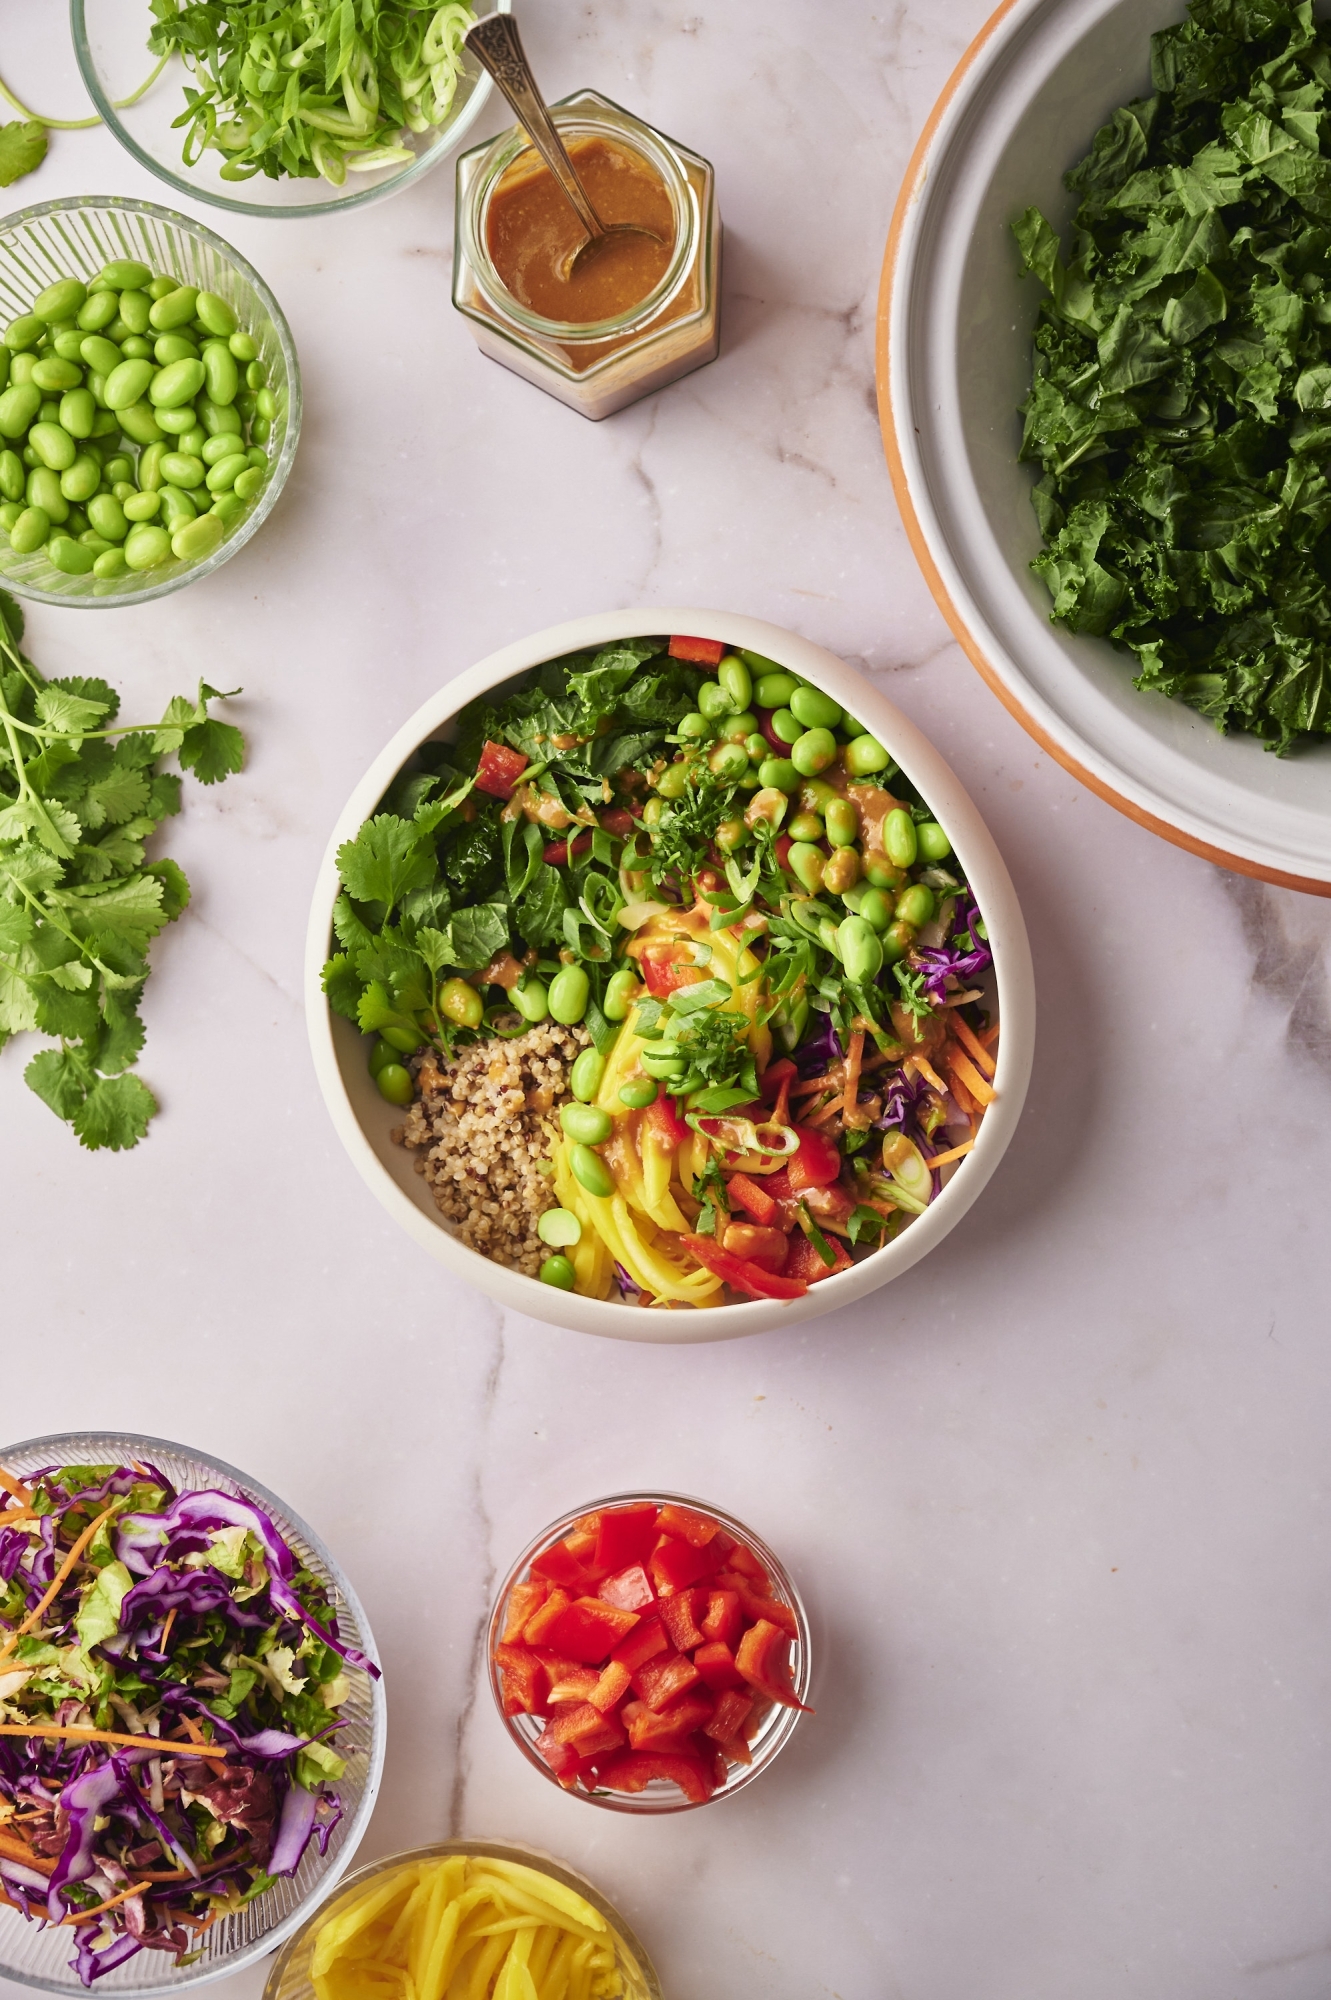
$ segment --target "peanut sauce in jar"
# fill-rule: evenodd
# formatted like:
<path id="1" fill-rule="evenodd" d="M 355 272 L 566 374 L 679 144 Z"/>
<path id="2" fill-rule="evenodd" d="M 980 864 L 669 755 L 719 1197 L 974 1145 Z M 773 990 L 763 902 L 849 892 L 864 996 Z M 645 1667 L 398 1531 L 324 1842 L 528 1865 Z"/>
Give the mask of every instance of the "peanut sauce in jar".
<path id="1" fill-rule="evenodd" d="M 569 325 L 591 324 L 626 313 L 655 290 L 670 264 L 675 238 L 674 210 L 666 185 L 645 158 L 627 146 L 597 135 L 572 139 L 568 148 L 595 212 L 604 224 L 632 223 L 652 234 L 614 235 L 570 268 L 586 237 L 577 216 L 551 172 L 529 149 L 504 172 L 490 197 L 486 222 L 486 247 L 499 278 L 515 299 L 539 317 Z"/>

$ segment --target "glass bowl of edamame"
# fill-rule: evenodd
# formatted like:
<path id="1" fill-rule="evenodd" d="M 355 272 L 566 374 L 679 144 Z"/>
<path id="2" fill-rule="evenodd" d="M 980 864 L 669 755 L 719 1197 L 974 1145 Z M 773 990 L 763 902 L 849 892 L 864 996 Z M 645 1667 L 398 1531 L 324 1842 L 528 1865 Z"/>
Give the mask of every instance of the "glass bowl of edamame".
<path id="1" fill-rule="evenodd" d="M 299 365 L 290 330 L 274 295 L 248 261 L 205 226 L 171 210 L 128 199 L 100 197 L 45 203 L 0 222 L 0 583 L 22 597 L 78 609 L 141 603 L 195 582 L 234 555 L 267 519 L 288 476 L 301 426 Z"/>

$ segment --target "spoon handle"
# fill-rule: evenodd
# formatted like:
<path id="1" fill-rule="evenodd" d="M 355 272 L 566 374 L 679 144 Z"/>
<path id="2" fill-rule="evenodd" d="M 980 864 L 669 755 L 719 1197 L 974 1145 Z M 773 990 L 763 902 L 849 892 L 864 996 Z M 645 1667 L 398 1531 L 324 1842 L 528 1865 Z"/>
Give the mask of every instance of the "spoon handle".
<path id="1" fill-rule="evenodd" d="M 592 241 L 603 238 L 606 231 L 593 210 L 539 90 L 522 47 L 518 27 L 511 15 L 495 13 L 478 20 L 465 36 L 465 45 L 476 54 L 512 107 L 538 153 L 555 176 Z"/>

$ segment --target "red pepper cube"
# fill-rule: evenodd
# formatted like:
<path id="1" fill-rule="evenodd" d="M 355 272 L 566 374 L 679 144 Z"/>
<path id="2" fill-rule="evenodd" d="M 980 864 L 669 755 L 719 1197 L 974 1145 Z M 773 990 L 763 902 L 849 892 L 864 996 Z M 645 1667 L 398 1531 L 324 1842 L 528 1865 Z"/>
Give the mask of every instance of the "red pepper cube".
<path id="1" fill-rule="evenodd" d="M 524 1641 L 529 1645 L 550 1644 L 549 1633 L 571 1601 L 567 1593 L 555 1588 L 523 1628 Z"/>
<path id="2" fill-rule="evenodd" d="M 751 1550 L 742 1543 L 736 1543 L 729 1558 L 729 1568 L 752 1580 L 763 1593 L 769 1590 L 769 1580 L 766 1570 Z"/>
<path id="3" fill-rule="evenodd" d="M 705 1602 L 706 1593 L 698 1590 L 689 1590 L 676 1593 L 661 1600 L 660 1609 L 665 1628 L 676 1650 L 681 1653 L 688 1653 L 703 1642 L 705 1636 L 696 1623 L 700 1598 Z"/>
<path id="4" fill-rule="evenodd" d="M 546 1702 L 553 1707 L 563 1704 L 576 1704 L 589 1701 L 592 1692 L 598 1684 L 600 1676 L 595 1668 L 570 1665 L 557 1679 L 551 1677 Z"/>
<path id="5" fill-rule="evenodd" d="M 810 1188 L 828 1186 L 838 1179 L 841 1168 L 841 1157 L 835 1142 L 819 1128 L 807 1126 L 795 1126 L 799 1139 L 799 1148 L 785 1170 L 789 1177 L 791 1190 L 798 1194 Z"/>
<path id="6" fill-rule="evenodd" d="M 598 1595 L 602 1600 L 620 1609 L 639 1612 L 655 1606 L 657 1599 L 651 1584 L 640 1563 L 634 1565 L 606 1578 L 600 1585 Z"/>
<path id="7" fill-rule="evenodd" d="M 719 1588 L 732 1590 L 738 1595 L 742 1612 L 747 1623 L 752 1624 L 762 1619 L 779 1627 L 791 1638 L 798 1637 L 798 1624 L 793 1608 L 761 1593 L 747 1577 L 730 1570 L 722 1570 L 716 1580 Z"/>
<path id="8" fill-rule="evenodd" d="M 717 1691 L 744 1687 L 745 1681 L 738 1668 L 731 1648 L 723 1641 L 717 1640 L 698 1647 L 693 1654 L 693 1663 L 699 1675 L 708 1686 Z"/>
<path id="9" fill-rule="evenodd" d="M 555 1543 L 533 1560 L 530 1571 L 531 1577 L 580 1595 L 591 1580 L 587 1566 L 570 1548 L 566 1540 Z"/>
<path id="10" fill-rule="evenodd" d="M 617 1720 L 600 1712 L 589 1703 L 585 1702 L 559 1714 L 551 1726 L 555 1739 L 573 1749 L 579 1758 L 593 1757 L 613 1749 L 625 1742 L 625 1733 Z"/>
<path id="11" fill-rule="evenodd" d="M 712 1718 L 704 1726 L 704 1734 L 723 1744 L 733 1737 L 739 1736 L 743 1725 L 754 1705 L 754 1695 L 735 1689 L 727 1689 L 718 1696 Z"/>
<path id="12" fill-rule="evenodd" d="M 661 1094 L 643 1115 L 643 1129 L 649 1131 L 660 1152 L 675 1151 L 690 1136 L 690 1130 L 678 1112 L 673 1101 L 668 1095 Z"/>
<path id="13" fill-rule="evenodd" d="M 631 1794 L 642 1791 L 652 1780 L 661 1779 L 677 1784 L 691 1803 L 700 1804 L 710 1799 L 717 1787 L 715 1769 L 698 1756 L 685 1754 L 635 1752 L 628 1750 L 597 1764 L 597 1780 L 604 1789 Z"/>
<path id="14" fill-rule="evenodd" d="M 720 1525 L 717 1521 L 696 1511 L 675 1503 L 667 1503 L 661 1510 L 659 1529 L 662 1534 L 674 1535 L 697 1547 L 705 1546 L 718 1534 Z"/>
<path id="15" fill-rule="evenodd" d="M 506 1610 L 504 1627 L 501 1637 L 503 1643 L 516 1643 L 522 1639 L 527 1624 L 544 1603 L 548 1595 L 549 1586 L 542 1581 L 522 1582 L 513 1587 Z"/>
<path id="16" fill-rule="evenodd" d="M 685 1750 L 691 1748 L 689 1738 L 711 1720 L 714 1703 L 709 1695 L 685 1693 L 661 1712 L 654 1711 L 644 1704 L 629 1704 L 634 1713 L 623 1715 L 630 1743 L 635 1750 Z"/>
<path id="17" fill-rule="evenodd" d="M 648 1501 L 605 1511 L 599 1518 L 593 1562 L 595 1568 L 608 1574 L 618 1572 L 632 1565 L 645 1563 L 657 1537 L 657 1507 Z"/>
<path id="18" fill-rule="evenodd" d="M 671 1654 L 664 1658 L 650 1660 L 633 1674 L 631 1683 L 635 1693 L 651 1708 L 658 1711 L 689 1688 L 699 1683 L 701 1676 L 694 1664 L 683 1655 Z"/>
<path id="19" fill-rule="evenodd" d="M 504 1713 L 509 1716 L 524 1713 L 538 1714 L 544 1712 L 547 1683 L 546 1669 L 539 1657 L 526 1646 L 501 1643 L 496 1648 L 495 1659 L 500 1671 Z"/>
<path id="20" fill-rule="evenodd" d="M 743 1622 L 740 1600 L 736 1592 L 723 1589 L 710 1590 L 699 1624 L 703 1641 L 720 1641 L 733 1649 L 741 1631 Z"/>
<path id="21" fill-rule="evenodd" d="M 764 1618 L 744 1633 L 736 1653 L 736 1665 L 746 1681 L 759 1693 L 785 1706 L 809 1711 L 807 1705 L 800 1702 L 791 1687 L 788 1658 L 789 1636 L 779 1627 Z"/>
<path id="22" fill-rule="evenodd" d="M 737 1202 L 759 1226 L 772 1226 L 778 1214 L 778 1205 L 769 1193 L 755 1180 L 745 1174 L 734 1174 L 727 1181 L 727 1191 L 733 1202 Z"/>
<path id="23" fill-rule="evenodd" d="M 612 1659 L 603 1669 L 595 1686 L 587 1698 L 593 1706 L 603 1713 L 610 1713 L 629 1690 L 631 1679 L 630 1669 L 622 1662 Z"/>
<path id="24" fill-rule="evenodd" d="M 582 1596 L 566 1606 L 545 1632 L 546 1643 L 584 1664 L 600 1664 L 639 1621 L 638 1614 L 619 1609 L 597 1598 Z M 544 1616 L 544 1609 L 537 1615 L 538 1619 Z"/>
<path id="25" fill-rule="evenodd" d="M 696 665 L 715 668 L 728 650 L 722 642 L 686 635 L 672 635 L 669 640 L 668 657 L 690 662 Z"/>
<path id="26" fill-rule="evenodd" d="M 528 756 L 507 746 L 487 740 L 482 748 L 475 780 L 475 788 L 492 796 L 508 801 L 511 797 L 517 781 L 529 763 Z"/>
<path id="27" fill-rule="evenodd" d="M 807 1285 L 815 1283 L 852 1267 L 853 1261 L 835 1235 L 824 1235 L 824 1240 L 833 1254 L 833 1264 L 827 1264 L 815 1244 L 799 1230 L 792 1237 L 783 1271 L 785 1276 L 802 1279 Z"/>
<path id="28" fill-rule="evenodd" d="M 632 1675 L 648 1662 L 669 1650 L 669 1642 L 660 1617 L 643 1618 L 640 1626 L 614 1648 L 611 1661 L 625 1665 Z"/>
<path id="29" fill-rule="evenodd" d="M 554 1724 L 550 1723 L 536 1739 L 533 1747 L 562 1784 L 575 1778 L 580 1760 L 572 1746 L 560 1740 L 554 1733 Z"/>
<path id="30" fill-rule="evenodd" d="M 752 1764 L 753 1759 L 749 1744 L 742 1735 L 738 1735 L 717 1743 L 717 1748 L 722 1758 L 728 1763 L 737 1763 L 747 1766 Z"/>
<path id="31" fill-rule="evenodd" d="M 688 1588 L 721 1568 L 724 1558 L 713 1542 L 699 1548 L 674 1536 L 663 1535 L 656 1544 L 650 1560 L 650 1570 L 658 1590 L 664 1594 Z"/>

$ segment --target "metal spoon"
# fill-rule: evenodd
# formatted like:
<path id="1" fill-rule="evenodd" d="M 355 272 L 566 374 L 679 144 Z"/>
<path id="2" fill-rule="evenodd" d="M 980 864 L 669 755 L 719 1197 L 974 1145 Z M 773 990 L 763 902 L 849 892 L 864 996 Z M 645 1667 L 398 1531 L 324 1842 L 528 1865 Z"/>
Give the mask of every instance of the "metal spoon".
<path id="1" fill-rule="evenodd" d="M 604 224 L 595 212 L 547 108 L 523 49 L 517 24 L 511 15 L 495 13 L 477 21 L 466 34 L 465 44 L 480 60 L 512 107 L 535 148 L 555 178 L 587 234 L 587 240 L 575 250 L 564 272 L 568 278 L 613 236 L 628 234 L 646 236 L 658 244 L 662 239 L 653 231 L 634 223 Z"/>

